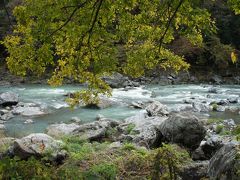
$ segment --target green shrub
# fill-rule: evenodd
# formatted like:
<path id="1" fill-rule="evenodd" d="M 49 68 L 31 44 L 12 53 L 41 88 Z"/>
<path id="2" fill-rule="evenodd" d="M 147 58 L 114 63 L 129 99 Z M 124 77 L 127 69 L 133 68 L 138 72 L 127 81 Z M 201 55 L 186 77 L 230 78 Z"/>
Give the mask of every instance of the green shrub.
<path id="1" fill-rule="evenodd" d="M 117 175 L 117 169 L 115 165 L 114 164 L 106 163 L 102 163 L 104 164 L 94 165 L 94 166 L 90 168 L 90 170 L 85 173 L 84 172 L 84 176 L 87 178 L 85 179 L 96 178 L 104 180 L 115 180 Z"/>
<path id="2" fill-rule="evenodd" d="M 236 136 L 237 141 L 240 141 L 240 125 L 236 125 L 238 126 L 233 130 L 232 134 Z"/>
<path id="3" fill-rule="evenodd" d="M 135 124 L 131 123 L 127 126 L 126 130 L 127 134 L 130 134 L 135 127 Z"/>
<path id="4" fill-rule="evenodd" d="M 10 158 L 5 158 L 0 161 L 0 179 L 46 179 L 57 179 L 54 177 L 54 173 L 53 169 L 49 164 L 45 164 L 41 161 L 34 158 L 33 157 L 27 160 L 20 160 L 20 159 L 16 157 L 12 159 Z"/>
<path id="5" fill-rule="evenodd" d="M 163 147 L 159 148 L 156 150 L 156 154 L 153 163 L 154 163 L 152 173 L 152 178 L 150 179 L 164 179 L 173 180 L 177 179 L 178 174 L 181 166 L 185 163 L 189 161 L 190 161 L 190 159 L 189 155 L 186 150 L 181 149 L 179 146 L 175 145 L 171 145 L 163 144 Z"/>
<path id="6" fill-rule="evenodd" d="M 217 111 L 218 105 L 216 104 L 212 104 L 212 109 L 213 111 Z"/>
<path id="7" fill-rule="evenodd" d="M 217 118 L 210 118 L 207 120 L 207 124 L 219 123 L 223 121 L 223 119 Z"/>
<path id="8" fill-rule="evenodd" d="M 224 126 L 222 125 L 217 125 L 216 130 L 217 135 L 218 134 L 222 132 L 224 128 Z"/>

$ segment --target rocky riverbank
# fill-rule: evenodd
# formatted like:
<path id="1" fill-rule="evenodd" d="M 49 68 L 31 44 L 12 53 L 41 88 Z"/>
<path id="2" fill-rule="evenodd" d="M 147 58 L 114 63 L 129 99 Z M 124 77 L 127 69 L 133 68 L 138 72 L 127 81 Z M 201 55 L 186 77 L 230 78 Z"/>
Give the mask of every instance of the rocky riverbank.
<path id="1" fill-rule="evenodd" d="M 8 138 L 1 138 L 0 142 L 2 145 L 1 156 L 2 158 L 18 156 L 21 160 L 31 157 L 42 158 L 47 155 L 50 160 L 58 164 L 64 163 L 69 157 L 69 152 L 64 149 L 64 142 L 60 140 L 66 137 L 92 143 L 97 142 L 101 143 L 110 142 L 109 147 L 122 148 L 124 144 L 129 143 L 138 148 L 143 148 L 147 151 L 161 147 L 164 143 L 171 144 L 176 144 L 187 151 L 190 157 L 189 163 L 184 164 L 183 168 L 177 172 L 179 178 L 186 179 L 198 179 L 202 178 L 219 179 L 235 179 L 239 178 L 239 137 L 239 128 L 232 119 L 220 121 L 198 117 L 197 112 L 217 111 L 219 106 L 224 107 L 231 103 L 238 103 L 238 98 L 234 100 L 230 99 L 223 102 L 216 102 L 208 104 L 192 102 L 190 107 L 186 99 L 186 108 L 176 110 L 172 110 L 158 101 L 154 101 L 146 103 L 134 102 L 131 106 L 143 109 L 135 115 L 127 118 L 123 121 L 119 121 L 107 118 L 101 115 L 97 116 L 94 122 L 82 124 L 80 120 L 76 118 L 73 119 L 74 123 L 63 123 L 50 125 L 46 130 L 46 134 L 41 133 L 31 134 L 20 139 Z M 1 120 L 6 121 L 2 118 L 20 114 L 24 116 L 41 115 L 45 112 L 35 104 L 27 103 L 29 104 L 20 103 L 18 99 L 18 95 L 8 92 L 0 94 L 0 103 L 3 109 L 1 111 Z M 106 108 L 110 106 L 103 105 L 98 108 Z M 3 123 L 1 129 L 4 130 L 4 125 Z M 239 112 L 239 108 L 235 108 L 235 110 Z M 103 101 L 103 103 L 107 103 L 110 101 Z M 211 93 L 214 90 L 210 89 Z"/>
<path id="2" fill-rule="evenodd" d="M 56 169 L 60 165 L 64 166 L 72 162 L 73 154 L 77 155 L 76 148 L 87 146 L 83 142 L 87 142 L 91 146 L 98 142 L 99 146 L 106 145 L 105 149 L 100 152 L 104 154 L 111 152 L 115 156 L 110 158 L 122 157 L 123 149 L 130 148 L 139 153 L 143 151 L 150 156 L 146 161 L 149 163 L 148 169 L 144 177 L 152 177 L 152 171 L 156 163 L 154 159 L 159 158 L 162 162 L 169 161 L 166 156 L 158 157 L 158 151 L 164 153 L 167 146 L 167 153 L 171 153 L 173 157 L 177 156 L 179 149 L 187 153 L 187 158 L 183 161 L 181 160 L 181 169 L 173 162 L 172 166 L 176 169 L 176 176 L 180 179 L 193 180 L 202 178 L 219 179 L 237 179 L 240 177 L 239 172 L 239 150 L 240 146 L 239 142 L 240 134 L 239 127 L 234 119 L 224 119 L 210 118 L 205 114 L 216 113 L 230 113 L 236 116 L 240 116 L 239 95 L 237 90 L 235 94 L 227 95 L 222 95 L 223 99 L 215 98 L 216 95 L 224 93 L 220 86 L 214 85 L 205 85 L 201 86 L 207 95 L 195 95 L 191 92 L 185 98 L 181 98 L 182 104 L 174 107 L 170 107 L 163 104 L 154 98 L 159 96 L 158 92 L 154 90 L 150 92 L 142 92 L 142 96 L 150 96 L 147 99 L 135 101 L 119 101 L 119 99 L 112 99 L 105 97 L 100 97 L 100 103 L 94 106 L 81 106 L 87 109 L 97 108 L 98 109 L 107 109 L 117 105 L 125 106 L 130 109 L 139 109 L 135 115 L 128 117 L 121 121 L 99 114 L 93 122 L 84 123 L 80 117 L 72 117 L 71 121 L 52 124 L 47 127 L 44 133 L 33 133 L 21 138 L 15 137 L 3 137 L 6 130 L 5 124 L 13 118 L 18 116 L 25 117 L 24 124 L 29 124 L 34 123 L 33 117 L 45 116 L 52 113 L 48 106 L 40 103 L 22 101 L 16 93 L 9 91 L 0 93 L 0 157 L 2 160 L 11 159 L 17 156 L 21 160 L 32 159 L 29 157 L 35 157 L 38 161 L 41 159 L 47 159 Z M 159 83 L 174 84 L 180 82 L 192 82 L 190 80 L 195 78 L 188 77 L 188 81 L 178 79 L 182 76 L 175 77 L 172 75 L 161 77 L 159 81 L 150 78 L 131 79 L 120 74 L 115 74 L 111 77 L 103 77 L 106 82 L 113 88 L 121 88 L 120 94 L 126 93 L 135 94 L 130 91 L 143 84 L 154 83 L 154 81 Z M 75 148 L 70 149 L 66 148 L 68 141 L 77 140 L 72 145 Z M 212 83 L 219 84 L 225 81 L 220 78 L 216 78 Z M 80 166 L 85 163 L 90 163 L 87 158 L 84 162 L 77 160 Z M 133 166 L 140 167 L 140 161 Z M 11 86 L 11 83 L 5 83 L 4 86 Z M 100 162 L 105 161 L 100 156 L 99 159 Z M 71 94 L 62 94 L 66 96 L 71 96 Z M 136 174 L 139 170 L 133 170 Z M 60 112 L 63 106 L 60 106 Z M 88 169 L 91 167 L 84 167 Z M 118 171 L 124 173 L 122 170 Z M 121 169 L 118 165 L 114 164 Z"/>

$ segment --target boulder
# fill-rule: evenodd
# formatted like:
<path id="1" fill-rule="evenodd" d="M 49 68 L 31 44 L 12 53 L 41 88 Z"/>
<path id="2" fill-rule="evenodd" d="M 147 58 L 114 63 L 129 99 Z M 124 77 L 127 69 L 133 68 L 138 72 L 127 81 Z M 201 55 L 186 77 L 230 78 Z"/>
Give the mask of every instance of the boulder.
<path id="1" fill-rule="evenodd" d="M 217 88 L 215 87 L 210 87 L 208 90 L 209 93 L 212 93 L 217 94 L 218 92 Z"/>
<path id="2" fill-rule="evenodd" d="M 130 107 L 132 107 L 138 109 L 143 109 L 144 107 L 144 103 L 141 101 L 134 102 L 136 101 L 132 102 L 131 101 Z"/>
<path id="3" fill-rule="evenodd" d="M 1 93 L 0 96 L 0 106 L 4 106 L 3 107 L 15 105 L 19 102 L 19 98 L 18 95 L 12 92 L 4 92 L 6 93 Z"/>
<path id="4" fill-rule="evenodd" d="M 73 122 L 79 124 L 82 122 L 80 118 L 78 117 L 71 117 L 71 122 Z"/>
<path id="5" fill-rule="evenodd" d="M 207 179 L 208 175 L 207 173 L 208 169 L 209 161 L 198 161 L 196 162 L 192 162 L 188 163 L 182 167 L 181 166 L 180 174 L 179 172 L 180 177 L 184 180 L 196 180 Z"/>
<path id="6" fill-rule="evenodd" d="M 110 107 L 115 104 L 116 104 L 116 102 L 104 96 L 102 96 L 98 97 L 100 98 L 98 103 L 96 104 L 89 104 L 85 106 L 88 108 L 93 108 L 104 109 Z"/>
<path id="7" fill-rule="evenodd" d="M 239 171 L 240 167 L 240 160 L 239 156 L 240 150 L 240 144 L 238 143 L 229 143 L 225 145 L 220 149 L 220 150 L 216 152 L 214 156 L 211 158 L 208 171 L 208 176 L 209 174 L 210 179 L 215 180 L 236 180 L 240 179 L 240 175 Z"/>
<path id="8" fill-rule="evenodd" d="M 233 98 L 229 98 L 227 99 L 229 103 L 234 103 L 232 104 L 238 103 L 238 98 L 236 97 L 231 97 Z"/>
<path id="9" fill-rule="evenodd" d="M 126 77 L 119 73 L 115 73 L 110 76 L 106 76 L 102 77 L 103 80 L 108 84 L 109 84 L 110 87 L 115 88 L 121 88 L 126 86 L 130 83 L 127 82 L 129 81 L 128 77 Z"/>
<path id="10" fill-rule="evenodd" d="M 107 136 L 107 130 L 111 128 L 113 128 L 119 125 L 119 123 L 113 120 L 112 120 L 105 118 L 104 119 L 90 123 L 85 124 L 81 125 L 79 125 L 79 127 L 75 129 L 74 130 L 71 134 L 75 136 L 78 136 L 80 139 L 92 141 L 100 141 Z"/>
<path id="11" fill-rule="evenodd" d="M 24 121 L 24 124 L 31 124 L 35 122 L 31 119 L 28 119 Z"/>
<path id="12" fill-rule="evenodd" d="M 0 115 L 0 120 L 6 121 L 14 117 L 12 113 L 10 112 L 2 115 Z"/>
<path id="13" fill-rule="evenodd" d="M 188 112 L 182 112 L 178 113 L 174 113 L 167 119 L 161 123 L 159 127 L 162 134 L 167 141 L 174 142 L 184 146 L 191 149 L 196 149 L 205 136 L 206 132 L 202 122 L 194 115 Z"/>
<path id="14" fill-rule="evenodd" d="M 133 142 L 141 146 L 144 146 L 148 148 L 157 147 L 161 144 L 162 135 L 161 134 L 159 130 L 159 125 L 167 119 L 166 115 L 162 117 L 158 116 L 149 117 L 147 116 L 147 112 L 144 110 L 139 112 L 135 115 L 125 119 L 125 123 L 121 124 L 117 127 L 122 129 L 118 131 L 125 132 L 126 132 L 126 130 L 130 124 L 133 124 L 133 129 L 131 130 L 132 134 L 128 140 Z"/>
<path id="15" fill-rule="evenodd" d="M 12 113 L 15 115 L 30 116 L 37 116 L 43 115 L 47 114 L 43 111 L 42 110 L 40 107 L 16 107 L 16 108 L 12 110 Z"/>
<path id="16" fill-rule="evenodd" d="M 194 102 L 192 103 L 193 109 L 195 112 L 209 112 L 210 109 L 208 105 L 198 102 Z"/>
<path id="17" fill-rule="evenodd" d="M 146 108 L 146 110 L 149 116 L 165 116 L 169 114 L 169 112 L 167 106 L 157 101 L 153 101 L 153 102 L 149 104 Z"/>
<path id="18" fill-rule="evenodd" d="M 142 146 L 149 148 L 155 148 L 160 146 L 162 142 L 162 135 L 158 128 L 152 124 L 147 124 L 140 128 L 134 129 L 135 132 L 138 132 L 138 134 L 134 135 L 133 139 L 132 141 L 137 144 L 137 145 Z"/>
<path id="19" fill-rule="evenodd" d="M 202 150 L 203 151 L 206 158 L 206 159 L 210 159 L 223 145 L 223 142 L 221 137 L 217 135 L 212 135 L 214 136 L 209 137 L 207 140 L 200 144 L 202 145 L 200 146 Z"/>
<path id="20" fill-rule="evenodd" d="M 146 122 L 146 118 L 149 116 L 147 116 L 147 112 L 145 110 L 141 110 L 143 111 L 140 111 L 133 116 L 129 117 L 125 119 L 125 122 L 130 124 L 131 123 L 135 125 L 136 127 L 140 127 L 144 125 L 143 124 Z"/>
<path id="21" fill-rule="evenodd" d="M 75 130 L 80 127 L 78 124 L 73 123 L 69 124 L 62 123 L 60 124 L 53 124 L 47 127 L 46 132 L 49 135 L 55 137 L 60 137 L 65 135 L 69 135 L 73 133 L 74 131 Z"/>
<path id="22" fill-rule="evenodd" d="M 219 105 L 218 107 L 217 105 L 216 111 L 219 112 L 224 112 L 226 108 L 223 106 Z"/>
<path id="23" fill-rule="evenodd" d="M 66 153 L 64 152 L 62 148 L 63 143 L 60 141 L 58 141 L 47 135 L 42 133 L 34 133 L 20 139 L 15 140 L 12 148 L 12 152 L 14 156 L 17 156 L 22 159 L 26 159 L 32 156 L 37 157 L 35 158 L 43 157 L 46 155 L 50 156 L 55 160 L 60 160 L 65 158 L 66 157 Z"/>

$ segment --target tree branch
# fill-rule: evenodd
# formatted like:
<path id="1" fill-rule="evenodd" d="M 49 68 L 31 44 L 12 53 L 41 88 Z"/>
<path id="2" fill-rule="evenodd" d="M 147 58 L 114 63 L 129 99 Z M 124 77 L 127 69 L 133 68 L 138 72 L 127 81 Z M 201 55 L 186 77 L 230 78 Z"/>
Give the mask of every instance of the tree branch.
<path id="1" fill-rule="evenodd" d="M 52 32 L 49 36 L 51 36 L 62 29 L 62 28 L 68 24 L 72 19 L 72 18 L 77 11 L 78 10 L 83 7 L 84 7 L 87 2 L 89 2 L 89 0 L 86 0 L 86 1 L 76 6 L 65 6 L 68 7 L 75 7 L 75 8 L 72 12 L 70 16 L 68 18 L 64 23 L 63 25 L 62 25 L 57 29 Z"/>
<path id="2" fill-rule="evenodd" d="M 97 21 L 97 20 L 99 13 L 103 0 L 100 0 L 100 1 L 97 8 L 94 18 L 92 22 L 92 24 L 89 30 L 88 31 L 89 35 L 88 40 L 88 45 L 90 43 L 90 39 L 93 31 L 93 29 Z"/>
<path id="3" fill-rule="evenodd" d="M 9 21 L 9 25 L 12 27 L 13 26 L 11 20 L 10 15 L 6 6 L 6 4 L 5 0 L 3 2 L 4 5 L 4 9 L 7 15 L 8 21 Z"/>
<path id="4" fill-rule="evenodd" d="M 159 40 L 159 52 L 162 45 L 163 41 L 163 40 L 167 33 L 168 29 L 169 29 L 172 22 L 178 11 L 182 4 L 183 4 L 184 0 L 180 0 L 180 1 L 174 12 L 167 23 L 166 28 L 163 34 Z"/>

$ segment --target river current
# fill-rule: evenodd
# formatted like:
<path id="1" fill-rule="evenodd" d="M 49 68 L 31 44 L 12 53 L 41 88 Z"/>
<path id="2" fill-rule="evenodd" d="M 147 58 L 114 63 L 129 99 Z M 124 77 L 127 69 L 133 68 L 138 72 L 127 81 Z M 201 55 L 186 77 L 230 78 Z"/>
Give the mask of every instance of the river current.
<path id="1" fill-rule="evenodd" d="M 12 91 L 18 94 L 21 102 L 33 102 L 46 109 L 48 114 L 40 116 L 32 117 L 16 116 L 5 123 L 7 135 L 14 137 L 20 137 L 35 132 L 44 132 L 47 126 L 54 123 L 66 122 L 70 122 L 72 117 L 78 117 L 84 123 L 94 121 L 99 113 L 100 114 L 106 117 L 121 121 L 128 117 L 137 113 L 141 109 L 135 109 L 128 106 L 133 102 L 141 101 L 143 102 L 147 102 L 151 100 L 157 100 L 166 105 L 172 110 L 180 108 L 186 105 L 186 100 L 202 102 L 208 104 L 214 101 L 225 100 L 231 98 L 238 98 L 238 103 L 232 104 L 230 105 L 240 107 L 240 85 L 225 85 L 217 86 L 217 93 L 209 93 L 208 89 L 212 86 L 206 85 L 170 85 L 166 86 L 154 85 L 129 89 L 114 89 L 112 95 L 111 99 L 117 102 L 117 105 L 104 109 L 99 109 L 77 108 L 71 109 L 65 101 L 65 94 L 81 89 L 81 86 L 71 85 L 67 85 L 57 88 L 53 88 L 47 85 L 25 85 L 10 87 L 0 87 L 0 92 Z M 206 112 L 201 114 L 209 118 L 234 119 L 236 123 L 240 124 L 240 114 L 229 113 L 225 112 Z M 35 123 L 27 124 L 23 123 L 28 119 L 32 119 Z"/>

